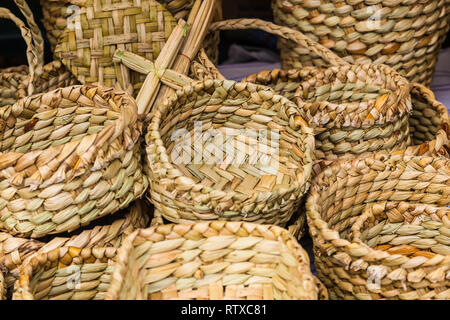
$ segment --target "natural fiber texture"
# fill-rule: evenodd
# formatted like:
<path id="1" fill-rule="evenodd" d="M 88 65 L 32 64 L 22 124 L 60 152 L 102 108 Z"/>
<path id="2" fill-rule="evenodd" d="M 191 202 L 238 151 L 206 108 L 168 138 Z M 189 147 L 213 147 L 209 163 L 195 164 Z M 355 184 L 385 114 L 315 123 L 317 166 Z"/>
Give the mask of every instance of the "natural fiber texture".
<path id="1" fill-rule="evenodd" d="M 128 206 L 130 202 L 141 196 L 148 186 L 147 178 L 142 175 L 138 139 L 140 134 L 135 101 L 126 93 L 95 86 L 71 86 L 44 94 L 34 95 L 21 100 L 12 106 L 0 108 L 1 140 L 0 171 L 0 229 L 8 232 L 13 235 L 25 236 L 34 238 L 75 229 L 105 215 L 113 213 Z"/>
<path id="2" fill-rule="evenodd" d="M 450 152 L 450 122 L 447 109 L 443 104 L 436 100 L 433 92 L 429 89 L 419 84 L 411 84 L 411 91 L 412 111 L 408 120 L 410 129 L 411 145 L 407 147 L 406 154 L 412 155 L 438 156 L 436 155 L 448 156 Z M 309 80 L 319 74 L 323 73 L 325 69 L 321 69 L 313 67 L 307 67 L 300 70 L 294 69 L 287 70 L 279 69 L 275 69 L 271 71 L 265 70 L 247 77 L 242 81 L 265 85 L 271 87 L 279 94 L 283 95 L 292 100 L 295 92 L 302 82 Z"/>
<path id="3" fill-rule="evenodd" d="M 132 203 L 130 207 L 119 212 L 99 220 L 95 222 L 93 226 L 88 229 L 80 230 L 79 234 L 54 237 L 43 242 L 34 239 L 18 238 L 11 235 L 5 232 L 0 232 L 0 268 L 7 271 L 6 281 L 7 287 L 11 287 L 19 275 L 18 267 L 25 261 L 38 254 L 46 253 L 56 248 L 67 246 L 82 248 L 105 247 L 119 247 L 124 236 L 130 234 L 138 228 L 144 228 L 149 226 L 150 216 L 148 207 L 143 200 L 138 200 Z"/>
<path id="4" fill-rule="evenodd" d="M 450 159 L 434 157 L 412 157 L 396 155 L 391 156 L 388 152 L 381 152 L 369 157 L 339 161 L 324 170 L 313 180 L 310 194 L 307 201 L 307 216 L 309 229 L 314 243 L 315 263 L 319 277 L 327 288 L 331 299 L 439 299 L 448 298 L 450 255 L 442 255 L 443 251 L 435 249 L 443 247 L 429 239 L 415 243 L 425 250 L 431 242 L 437 246 L 429 252 L 412 257 L 402 255 L 401 251 L 379 253 L 359 243 L 349 241 L 345 237 L 368 206 L 373 203 L 396 202 L 421 203 L 441 207 L 450 205 Z M 448 237 L 448 218 L 441 214 L 444 210 L 437 214 L 444 226 L 441 232 Z M 398 244 L 408 240 L 419 240 L 418 236 L 404 234 Z M 404 213 L 404 204 L 397 204 L 397 208 L 392 212 L 403 212 L 406 218 L 409 213 Z M 448 247 L 448 239 L 440 237 L 444 244 Z M 432 219 L 437 219 L 436 215 L 431 215 Z M 425 232 L 430 237 L 432 232 Z M 378 282 L 381 288 L 375 287 Z M 391 211 L 385 212 L 392 215 Z M 377 209 L 381 206 L 376 204 Z M 390 204 L 385 207 L 390 208 Z"/>
<path id="5" fill-rule="evenodd" d="M 332 50 L 352 64 L 363 64 L 371 62 L 386 64 L 398 71 L 410 81 L 430 85 L 438 55 L 448 29 L 444 0 L 427 0 L 418 2 L 406 0 L 386 1 L 353 1 L 349 0 L 336 2 L 309 0 L 300 1 L 294 0 L 271 0 L 276 23 L 294 28 L 304 33 L 313 40 Z M 312 55 L 309 51 L 290 42 L 280 39 L 281 58 L 282 68 L 286 69 L 293 68 L 300 69 L 306 66 L 327 66 L 320 56 Z"/>
<path id="6" fill-rule="evenodd" d="M 216 221 L 193 224 L 167 225 L 138 230 L 124 240 L 124 244 L 119 250 L 116 264 L 106 299 L 136 299 L 141 300 L 196 299 L 221 300 L 232 299 L 273 300 L 298 299 L 305 300 L 317 300 L 319 296 L 318 282 L 309 270 L 309 256 L 292 236 L 284 229 L 274 226 L 266 226 L 249 223 Z"/>
<path id="7" fill-rule="evenodd" d="M 75 5 L 82 5 L 81 0 L 40 0 L 43 13 L 43 17 L 42 22 L 46 31 L 53 52 L 57 44 L 58 39 L 66 28 L 68 19 L 74 19 L 76 14 L 75 7 L 72 9 L 68 7 Z M 160 0 L 159 2 L 174 16 L 175 20 L 186 19 L 194 2 L 193 0 Z M 218 59 L 218 45 L 220 41 L 219 34 L 218 32 L 207 35 L 204 43 L 207 53 L 214 63 L 217 63 Z M 214 21 L 218 21 L 222 20 L 222 10 L 221 1 L 218 0 Z"/>
<path id="8" fill-rule="evenodd" d="M 142 56 L 152 61 L 156 59 L 176 24 L 174 19 L 170 13 L 156 1 L 152 0 L 133 1 L 129 0 L 86 0 L 80 7 L 78 17 L 78 27 L 71 28 L 67 27 L 58 39 L 58 43 L 55 49 L 55 57 L 61 60 L 82 84 L 97 84 L 109 87 L 114 86 L 120 73 L 127 72 L 128 69 L 115 66 L 112 59 L 116 49 L 126 50 Z M 132 73 L 128 76 L 136 91 L 143 83 L 143 77 L 136 73 Z"/>
<path id="9" fill-rule="evenodd" d="M 207 80 L 183 88 L 156 110 L 146 136 L 147 164 L 145 168 L 151 184 L 150 193 L 151 201 L 163 217 L 173 222 L 181 222 L 216 219 L 223 220 L 237 220 L 284 225 L 290 218 L 302 196 L 308 190 L 313 160 L 314 138 L 311 130 L 301 116 L 297 107 L 282 96 L 277 95 L 266 87 L 229 81 Z M 259 130 L 268 133 L 266 141 L 255 135 Z M 195 122 L 200 122 L 204 133 L 196 131 Z M 180 130 L 186 130 L 184 135 L 179 136 Z M 196 143 L 189 141 L 193 135 Z"/>
<path id="10" fill-rule="evenodd" d="M 0 75 L 0 107 L 15 103 L 17 100 L 33 93 L 42 93 L 60 87 L 75 84 L 75 80 L 60 62 L 52 62 L 43 66 L 43 40 L 39 30 L 34 22 L 32 13 L 24 1 L 20 0 L 15 0 L 30 25 L 31 30 L 27 28 L 21 20 L 16 17 L 8 10 L 4 8 L 0 8 L 0 17 L 12 20 L 20 29 L 23 37 L 27 45 L 27 56 L 28 66 L 13 67 L 1 70 Z"/>
<path id="11" fill-rule="evenodd" d="M 62 247 L 37 256 L 33 258 L 26 264 L 21 267 L 19 280 L 15 283 L 13 296 L 13 300 L 103 300 L 106 292 L 110 284 L 110 278 L 114 268 L 114 261 L 116 256 L 117 248 L 103 248 L 99 247 L 82 249 L 75 247 Z"/>

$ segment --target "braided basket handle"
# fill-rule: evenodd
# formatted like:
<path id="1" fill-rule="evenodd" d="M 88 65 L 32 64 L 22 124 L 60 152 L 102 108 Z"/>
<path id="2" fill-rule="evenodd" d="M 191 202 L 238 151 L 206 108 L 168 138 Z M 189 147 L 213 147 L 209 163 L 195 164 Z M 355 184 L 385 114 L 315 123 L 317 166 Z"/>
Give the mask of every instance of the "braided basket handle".
<path id="1" fill-rule="evenodd" d="M 302 33 L 287 27 L 277 25 L 270 22 L 258 19 L 231 19 L 213 23 L 210 27 L 210 31 L 225 30 L 250 29 L 259 29 L 275 35 L 277 35 L 285 39 L 290 40 L 310 50 L 333 66 L 346 66 L 350 64 L 344 60 L 327 48 L 312 40 Z"/>
<path id="2" fill-rule="evenodd" d="M 26 43 L 27 47 L 26 55 L 29 66 L 30 79 L 31 79 L 28 89 L 28 94 L 32 94 L 34 89 L 32 84 L 34 79 L 35 70 L 39 65 L 39 54 L 37 51 L 33 41 L 32 32 L 25 25 L 22 20 L 18 18 L 7 9 L 5 8 L 0 8 L 0 18 L 7 19 L 13 21 L 20 30 L 22 36 Z"/>
<path id="3" fill-rule="evenodd" d="M 26 1 L 27 0 L 13 0 L 22 13 L 26 20 L 29 28 L 31 32 L 35 47 L 36 53 L 37 53 L 38 63 L 39 67 L 44 65 L 44 40 L 40 29 L 36 23 L 32 12 Z"/>

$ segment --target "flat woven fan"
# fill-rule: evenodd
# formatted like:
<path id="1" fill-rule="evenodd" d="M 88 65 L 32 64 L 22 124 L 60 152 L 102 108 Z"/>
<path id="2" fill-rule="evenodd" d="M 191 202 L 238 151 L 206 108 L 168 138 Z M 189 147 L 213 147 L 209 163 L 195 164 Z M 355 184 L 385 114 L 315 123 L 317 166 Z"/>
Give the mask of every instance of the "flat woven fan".
<path id="1" fill-rule="evenodd" d="M 140 88 L 145 77 L 114 64 L 112 57 L 116 49 L 131 51 L 152 61 L 156 59 L 176 24 L 175 19 L 164 7 L 154 0 L 86 0 L 80 7 L 79 14 L 72 17 L 71 23 L 67 27 L 58 41 L 55 51 L 55 57 L 63 61 L 66 66 L 77 78 L 82 84 L 98 84 L 110 87 L 115 85 L 118 79 L 124 79 L 124 83 L 132 82 L 135 90 Z"/>

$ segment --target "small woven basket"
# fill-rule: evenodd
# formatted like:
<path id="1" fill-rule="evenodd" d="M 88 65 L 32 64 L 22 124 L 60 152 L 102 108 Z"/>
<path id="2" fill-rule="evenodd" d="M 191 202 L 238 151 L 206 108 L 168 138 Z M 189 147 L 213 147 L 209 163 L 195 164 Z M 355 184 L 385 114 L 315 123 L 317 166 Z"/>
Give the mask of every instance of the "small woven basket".
<path id="1" fill-rule="evenodd" d="M 13 235 L 35 238 L 51 234 L 74 230 L 87 224 L 91 221 L 124 208 L 143 194 L 148 185 L 147 178 L 142 175 L 138 139 L 140 135 L 135 101 L 126 93 L 95 86 L 72 86 L 24 98 L 12 106 L 7 106 L 0 109 L 1 144 L 0 167 L 0 229 Z"/>
<path id="2" fill-rule="evenodd" d="M 27 56 L 28 66 L 20 66 L 7 68 L 0 71 L 0 107 L 14 103 L 19 99 L 31 94 L 46 92 L 54 89 L 76 83 L 75 79 L 71 75 L 59 61 L 54 61 L 44 65 L 43 39 L 38 27 L 35 23 L 32 13 L 25 1 L 19 0 L 15 0 L 15 2 L 28 21 L 29 28 L 6 8 L 0 8 L 0 18 L 12 20 L 18 26 L 25 41 L 27 46 Z"/>
<path id="3" fill-rule="evenodd" d="M 142 300 L 195 299 L 222 300 L 228 299 L 277 300 L 293 299 L 306 300 L 318 300 L 320 293 L 319 282 L 312 274 L 309 268 L 309 256 L 287 230 L 274 226 L 266 226 L 249 223 L 216 221 L 216 222 L 159 226 L 138 230 L 125 239 L 123 246 L 119 250 L 110 286 L 105 299 L 133 299 Z"/>
<path id="4" fill-rule="evenodd" d="M 19 277 L 19 266 L 32 257 L 42 253 L 46 253 L 54 249 L 66 246 L 82 248 L 105 247 L 119 247 L 124 236 L 130 234 L 136 229 L 148 227 L 150 218 L 148 207 L 143 200 L 137 200 L 131 204 L 129 208 L 125 209 L 118 213 L 106 217 L 95 222 L 95 226 L 93 226 L 89 229 L 81 229 L 78 234 L 73 235 L 69 234 L 63 236 L 53 237 L 47 241 L 15 237 L 5 232 L 0 232 L 0 268 L 6 270 L 6 282 L 8 288 L 12 287 L 14 283 Z"/>
<path id="5" fill-rule="evenodd" d="M 444 40 L 449 26 L 446 17 L 445 0 L 425 0 L 420 2 L 407 0 L 376 2 L 349 1 L 331 2 L 323 0 L 272 0 L 275 22 L 279 24 L 294 28 L 304 33 L 313 40 L 336 52 L 340 56 L 352 64 L 363 64 L 372 62 L 387 64 L 404 76 L 411 82 L 416 82 L 429 86 L 431 82 L 440 49 Z M 290 42 L 280 39 L 281 59 L 282 68 L 287 69 L 293 68 L 300 69 L 304 67 L 313 65 L 323 67 L 324 63 L 320 56 L 314 55 L 307 50 Z"/>
<path id="6" fill-rule="evenodd" d="M 301 116 L 297 107 L 287 99 L 262 86 L 218 80 L 206 80 L 183 88 L 156 110 L 149 126 L 146 141 L 147 162 L 145 169 L 151 184 L 150 193 L 151 201 L 164 218 L 175 223 L 215 219 L 275 224 L 283 226 L 291 217 L 302 197 L 308 190 L 313 161 L 314 137 L 311 130 Z"/>
<path id="7" fill-rule="evenodd" d="M 386 152 L 381 152 L 369 157 L 338 161 L 320 173 L 313 181 L 310 194 L 307 200 L 307 221 L 314 245 L 315 264 L 319 278 L 325 284 L 331 299 L 439 299 L 448 298 L 449 288 L 448 271 L 450 255 L 442 255 L 448 248 L 448 210 L 430 211 L 437 213 L 429 215 L 434 221 L 430 225 L 440 225 L 441 239 L 447 249 L 430 251 L 413 257 L 406 256 L 399 251 L 381 253 L 365 245 L 347 239 L 352 227 L 358 228 L 356 221 L 362 217 L 365 209 L 372 204 L 378 211 L 379 205 L 373 203 L 396 202 L 386 207 L 395 209 L 386 212 L 387 216 L 395 212 L 406 217 L 421 210 L 407 204 L 424 204 L 442 207 L 450 205 L 450 159 L 437 157 L 413 157 L 397 155 L 390 155 Z M 422 235 L 428 239 L 421 239 L 416 235 L 406 234 L 398 241 L 390 242 L 400 244 L 407 240 L 416 241 L 419 248 L 426 250 L 431 243 L 441 248 L 436 239 L 431 239 L 435 233 L 426 231 Z M 407 202 L 406 206 L 398 202 Z M 376 231 L 371 230 L 370 236 Z M 383 225 L 379 224 L 376 230 Z"/>
<path id="8" fill-rule="evenodd" d="M 21 266 L 20 271 L 20 278 L 16 282 L 14 286 L 13 300 L 104 300 L 105 294 L 110 285 L 111 272 L 113 272 L 117 249 L 112 247 L 105 248 L 99 247 L 92 248 L 62 247 L 33 257 L 28 263 Z"/>

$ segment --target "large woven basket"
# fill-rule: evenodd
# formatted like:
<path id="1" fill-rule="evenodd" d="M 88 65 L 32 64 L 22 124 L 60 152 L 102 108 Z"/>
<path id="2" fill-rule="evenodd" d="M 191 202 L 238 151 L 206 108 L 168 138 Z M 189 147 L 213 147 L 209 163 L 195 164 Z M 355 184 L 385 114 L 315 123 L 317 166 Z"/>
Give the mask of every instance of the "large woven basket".
<path id="1" fill-rule="evenodd" d="M 44 65 L 43 38 L 37 26 L 35 25 L 31 11 L 25 1 L 15 0 L 28 22 L 29 28 L 19 19 L 11 13 L 8 9 L 0 8 L 0 18 L 8 19 L 14 22 L 19 28 L 27 46 L 27 56 L 28 66 L 23 65 L 0 70 L 0 107 L 14 103 L 19 99 L 33 93 L 40 93 L 75 83 L 75 79 L 71 75 L 59 61 L 54 61 Z"/>
<path id="2" fill-rule="evenodd" d="M 102 247 L 86 248 L 83 249 L 75 247 L 60 247 L 34 257 L 27 263 L 21 266 L 20 271 L 20 278 L 16 282 L 14 286 L 13 300 L 104 300 L 105 294 L 110 285 L 111 274 L 114 269 L 114 262 L 116 258 L 117 248 L 110 247 L 106 248 Z"/>
<path id="3" fill-rule="evenodd" d="M 356 228 L 355 221 L 360 219 L 367 205 L 386 201 L 399 203 L 393 212 L 402 213 L 405 217 L 416 210 L 405 212 L 402 202 L 413 204 L 419 203 L 441 207 L 449 206 L 450 202 L 450 159 L 435 157 L 414 157 L 395 155 L 390 155 L 386 152 L 381 152 L 371 157 L 339 161 L 323 171 L 314 179 L 307 202 L 307 221 L 314 245 L 315 263 L 318 275 L 328 289 L 331 299 L 393 299 L 448 298 L 449 281 L 448 276 L 450 255 L 441 255 L 445 250 L 432 250 L 414 257 L 407 256 L 401 250 L 381 253 L 357 242 L 346 239 L 352 227 Z M 448 246 L 448 217 L 439 213 L 430 217 L 435 221 L 431 224 L 444 223 L 440 239 Z M 431 243 L 438 245 L 436 240 L 431 239 L 436 232 L 426 232 L 422 235 L 428 238 L 417 242 L 417 246 L 425 251 Z M 405 234 L 403 238 L 390 244 L 402 244 L 409 240 L 419 240 L 416 235 Z M 377 285 L 372 287 L 374 278 Z M 376 231 L 370 231 L 371 235 Z"/>
<path id="4" fill-rule="evenodd" d="M 308 190 L 313 160 L 314 138 L 311 130 L 301 116 L 297 107 L 287 99 L 262 86 L 217 80 L 207 80 L 183 88 L 156 110 L 149 126 L 146 141 L 147 164 L 145 168 L 150 180 L 150 200 L 163 217 L 174 223 L 213 219 L 256 222 L 284 225 L 290 218 L 302 197 Z"/>
<path id="5" fill-rule="evenodd" d="M 118 213 L 106 217 L 97 221 L 88 229 L 81 229 L 75 234 L 65 234 L 50 238 L 40 240 L 15 237 L 5 232 L 0 232 L 0 269 L 6 270 L 6 279 L 7 287 L 10 288 L 19 277 L 19 266 L 32 257 L 42 253 L 46 253 L 54 249 L 66 246 L 82 248 L 105 247 L 120 247 L 123 237 L 132 233 L 135 229 L 148 227 L 150 218 L 148 207 L 143 200 L 137 200 L 131 204 L 129 208 L 125 209 Z"/>
<path id="6" fill-rule="evenodd" d="M 318 300 L 320 293 L 320 285 L 309 269 L 309 256 L 287 230 L 274 226 L 266 226 L 249 223 L 216 221 L 191 224 L 167 225 L 138 230 L 124 240 L 124 244 L 119 250 L 110 286 L 105 299 L 136 299 L 140 300 L 197 299 L 220 300 L 224 299 L 283 300 L 287 299 Z"/>
<path id="7" fill-rule="evenodd" d="M 52 50 L 55 50 L 59 38 L 67 27 L 68 20 L 71 24 L 75 20 L 80 11 L 78 11 L 80 7 L 83 3 L 78 0 L 40 0 L 43 13 L 43 17 L 42 22 L 46 31 Z M 193 4 L 193 0 L 161 0 L 160 3 L 174 16 L 175 20 L 182 19 L 186 19 Z M 207 35 L 204 44 L 208 55 L 213 62 L 217 63 L 218 57 L 218 45 L 220 40 L 218 32 Z M 222 20 L 222 11 L 221 0 L 217 0 L 216 12 L 214 16 L 214 20 Z M 132 0 L 127 1 L 132 5 Z"/>
<path id="8" fill-rule="evenodd" d="M 138 139 L 140 135 L 135 102 L 128 94 L 111 89 L 94 86 L 72 86 L 24 98 L 12 106 L 7 106 L 0 109 L 0 122 L 2 131 L 0 163 L 0 229 L 13 235 L 35 238 L 50 234 L 74 230 L 96 219 L 124 208 L 143 194 L 147 187 L 147 178 L 142 175 Z"/>
<path id="9" fill-rule="evenodd" d="M 431 82 L 440 49 L 448 29 L 445 4 L 444 0 L 409 1 L 407 0 L 375 2 L 347 1 L 331 2 L 323 0 L 306 0 L 302 1 L 286 0 L 273 0 L 272 4 L 276 23 L 294 28 L 304 33 L 313 40 L 319 42 L 339 55 L 352 64 L 362 64 L 370 62 L 382 63 L 390 66 L 401 73 L 411 82 L 416 82 L 429 86 Z M 313 55 L 308 51 L 292 43 L 281 39 L 280 43 L 282 67 L 285 69 L 294 68 L 300 69 L 305 66 L 324 66 L 320 56 Z"/>

